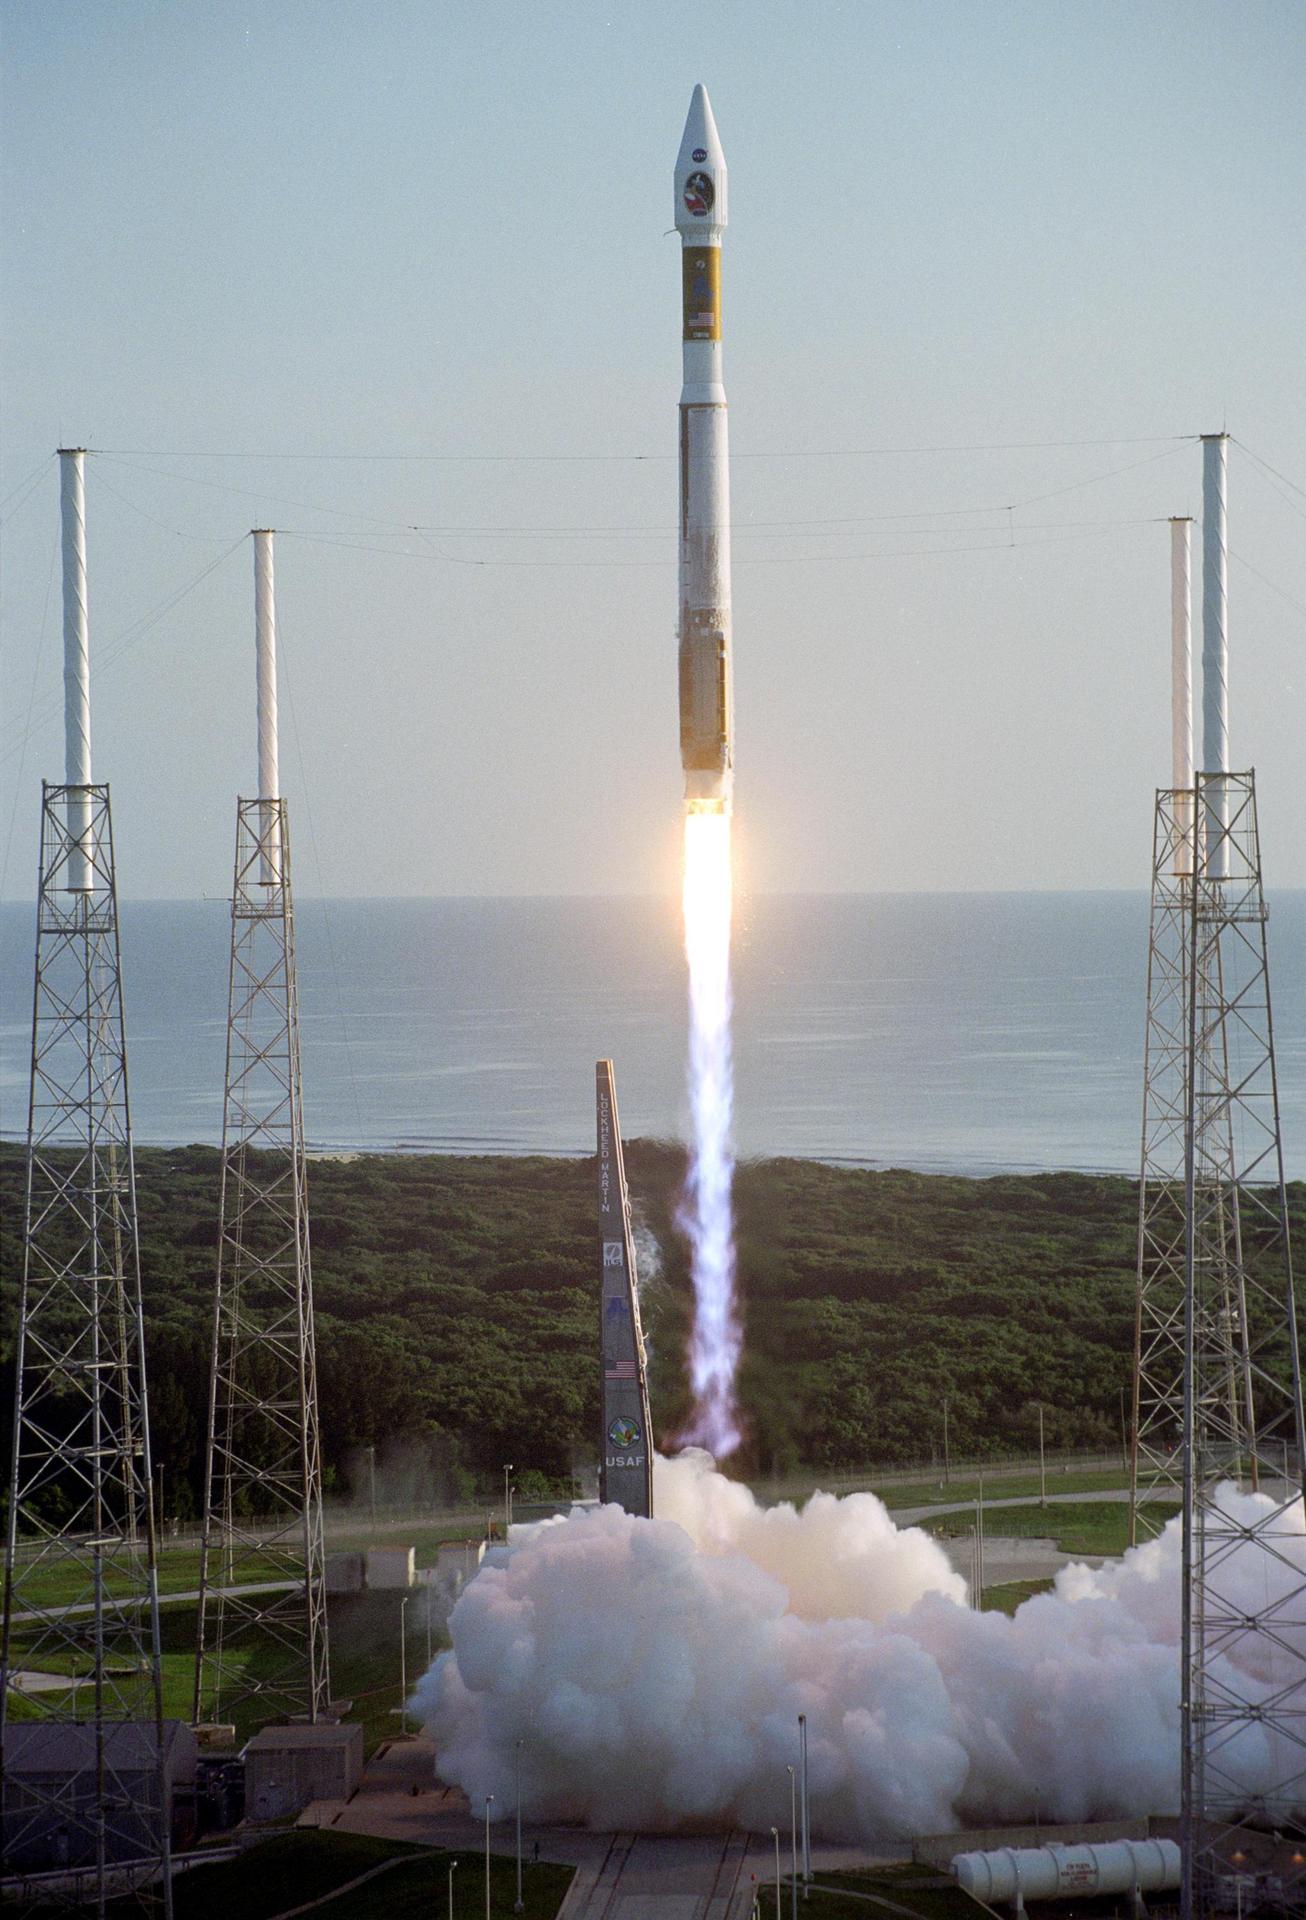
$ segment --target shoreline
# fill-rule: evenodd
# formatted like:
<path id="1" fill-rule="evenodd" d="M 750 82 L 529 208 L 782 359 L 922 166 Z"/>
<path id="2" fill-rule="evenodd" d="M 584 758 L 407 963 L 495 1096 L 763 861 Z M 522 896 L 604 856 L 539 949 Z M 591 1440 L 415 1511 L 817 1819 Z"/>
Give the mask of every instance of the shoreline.
<path id="1" fill-rule="evenodd" d="M 1093 1179 L 1120 1179 L 1137 1183 L 1138 1171 L 1105 1165 L 1073 1166 L 1058 1163 L 973 1160 L 908 1161 L 903 1159 L 793 1151 L 770 1151 L 736 1156 L 736 1167 L 745 1168 L 787 1162 L 852 1172 L 907 1173 L 927 1177 L 970 1180 L 1015 1179 L 1076 1175 Z M 308 1143 L 304 1151 L 309 1162 L 348 1165 L 367 1159 L 455 1161 L 476 1160 L 582 1162 L 593 1158 L 593 1148 L 475 1144 L 467 1145 L 398 1141 L 381 1145 L 346 1142 Z M 221 1152 L 220 1141 L 146 1139 L 133 1135 L 135 1153 Z M 683 1140 L 635 1135 L 623 1139 L 627 1150 L 637 1144 L 668 1150 L 686 1150 Z M 27 1136 L 0 1129 L 0 1150 L 24 1151 Z"/>

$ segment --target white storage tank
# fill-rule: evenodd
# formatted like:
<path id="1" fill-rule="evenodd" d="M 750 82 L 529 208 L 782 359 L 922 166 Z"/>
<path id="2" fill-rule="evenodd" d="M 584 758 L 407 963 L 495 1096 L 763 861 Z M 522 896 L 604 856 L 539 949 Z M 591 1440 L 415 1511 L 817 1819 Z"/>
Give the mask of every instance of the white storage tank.
<path id="1" fill-rule="evenodd" d="M 1019 1912 L 1025 1901 L 1174 1889 L 1180 1885 L 1181 1863 L 1179 1846 L 1171 1840 L 1118 1840 L 1100 1844 L 1053 1845 L 1037 1848 L 1007 1848 L 958 1854 L 950 1862 L 952 1873 L 963 1890 L 984 1903 L 1011 1902 Z"/>

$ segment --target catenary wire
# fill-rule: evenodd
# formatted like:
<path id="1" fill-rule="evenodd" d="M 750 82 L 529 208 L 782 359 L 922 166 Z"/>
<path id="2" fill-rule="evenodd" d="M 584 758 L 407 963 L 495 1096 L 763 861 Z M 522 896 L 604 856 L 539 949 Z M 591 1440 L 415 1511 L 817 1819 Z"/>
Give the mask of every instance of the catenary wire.
<path id="1" fill-rule="evenodd" d="M 168 596 L 147 613 L 119 633 L 95 658 L 94 667 L 97 674 L 114 665 L 240 547 L 249 536 L 243 533 L 179 589 Z M 30 727 L 41 724 L 59 712 L 62 702 L 62 694 L 41 696 L 19 719 Z M 7 764 L 19 750 L 26 738 L 24 733 L 23 740 L 0 752 L 0 764 Z"/>
<path id="2" fill-rule="evenodd" d="M 414 452 L 291 451 L 271 450 L 248 452 L 218 450 L 100 448 L 92 451 L 121 458 L 166 458 L 413 463 L 576 463 L 647 462 L 676 460 L 674 453 L 598 454 L 546 454 L 524 453 L 480 454 L 420 451 Z M 1033 451 L 1102 446 L 1155 445 L 1162 441 L 1191 442 L 1201 436 L 1169 434 L 999 443 L 968 443 L 846 449 L 828 448 L 746 452 L 734 451 L 731 459 L 858 458 L 965 453 Z"/>

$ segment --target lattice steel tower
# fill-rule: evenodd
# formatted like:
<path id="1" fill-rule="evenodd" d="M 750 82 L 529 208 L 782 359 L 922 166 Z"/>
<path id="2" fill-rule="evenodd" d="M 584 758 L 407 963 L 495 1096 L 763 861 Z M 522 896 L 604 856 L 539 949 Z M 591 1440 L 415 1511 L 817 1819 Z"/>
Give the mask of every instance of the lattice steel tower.
<path id="1" fill-rule="evenodd" d="M 1209 436 L 1205 448 L 1204 577 L 1204 755 L 1209 765 L 1157 796 L 1139 1270 L 1133 1513 L 1139 1535 L 1158 1529 L 1161 1496 L 1178 1494 L 1182 1511 L 1180 1694 L 1185 1920 L 1238 1911 L 1306 1912 L 1303 1847 L 1273 1837 L 1286 1828 L 1299 1833 L 1306 1802 L 1306 1574 L 1303 1570 L 1303 1435 L 1300 1362 L 1284 1182 L 1254 775 L 1228 770 L 1225 652 L 1224 436 Z"/>
<path id="2" fill-rule="evenodd" d="M 230 1721 L 241 1711 L 263 1721 L 276 1717 L 319 1719 L 330 1705 L 321 1477 L 289 835 L 286 806 L 278 784 L 273 535 L 260 529 L 253 536 L 255 559 L 259 798 L 237 800 L 220 1219 L 197 1645 L 195 1712 L 197 1721 Z"/>
<path id="3" fill-rule="evenodd" d="M 129 1115 L 115 871 L 108 786 L 93 784 L 91 771 L 83 454 L 61 450 L 67 783 L 43 788 L 22 1275 L 5 1576 L 0 1730 L 6 1883 L 43 1872 L 26 1890 L 26 1899 L 105 1911 L 108 1900 L 125 1898 L 166 1917 L 172 1911 L 155 1541 L 131 1127 Z M 67 1686 L 27 1691 L 27 1672 L 68 1677 Z"/>

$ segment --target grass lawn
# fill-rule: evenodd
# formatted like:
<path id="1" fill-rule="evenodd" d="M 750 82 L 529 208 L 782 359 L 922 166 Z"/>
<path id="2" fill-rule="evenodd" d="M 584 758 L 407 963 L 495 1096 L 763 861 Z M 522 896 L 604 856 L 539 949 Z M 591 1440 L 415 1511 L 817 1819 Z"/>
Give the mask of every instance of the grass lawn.
<path id="1" fill-rule="evenodd" d="M 1028 1599 L 1039 1593 L 1051 1591 L 1054 1583 L 1050 1578 L 999 1583 L 985 1588 L 984 1597 L 984 1611 L 999 1611 L 1011 1615 Z"/>
<path id="2" fill-rule="evenodd" d="M 945 1505 L 967 1500 L 974 1501 L 980 1493 L 979 1478 L 972 1472 L 963 1477 L 954 1476 L 945 1484 L 939 1476 L 911 1483 L 888 1483 L 878 1486 L 873 1478 L 866 1483 L 891 1510 L 932 1505 Z M 1115 1491 L 1129 1486 L 1128 1469 L 1048 1470 L 1047 1485 L 1049 1494 Z M 1026 1472 L 984 1476 L 983 1489 L 985 1500 L 1037 1496 L 1037 1473 Z"/>
<path id="3" fill-rule="evenodd" d="M 906 1864 L 868 1871 L 842 1874 L 822 1874 L 813 1884 L 809 1898 L 800 1907 L 815 1920 L 873 1920 L 885 1911 L 872 1903 L 883 1899 L 921 1916 L 923 1920 L 976 1920 L 976 1903 L 931 1868 Z"/>
<path id="4" fill-rule="evenodd" d="M 466 1517 L 442 1522 L 416 1523 L 410 1528 L 373 1530 L 365 1523 L 356 1528 L 330 1533 L 326 1552 L 364 1551 L 370 1546 L 389 1548 L 414 1546 L 418 1567 L 435 1566 L 440 1545 L 449 1541 L 481 1536 L 483 1529 Z M 53 1555 L 48 1565 L 33 1570 L 23 1579 L 19 1603 L 23 1606 L 77 1605 L 90 1599 L 84 1571 Z M 158 1560 L 160 1595 L 190 1592 L 198 1589 L 200 1558 L 197 1547 L 190 1543 L 179 1546 L 162 1545 Z M 237 1585 L 285 1578 L 285 1557 L 264 1559 L 252 1549 L 241 1558 L 234 1574 Z M 106 1583 L 109 1592 L 136 1591 L 136 1578 L 109 1572 Z"/>
<path id="5" fill-rule="evenodd" d="M 266 1840 L 235 1860 L 199 1868 L 174 1881 L 174 1920 L 266 1920 L 318 1898 L 389 1860 L 404 1861 L 324 1908 L 328 1920 L 402 1920 L 421 1914 L 424 1920 L 447 1913 L 448 1864 L 454 1856 L 368 1836 L 297 1829 Z M 523 1878 L 524 1907 L 529 1920 L 553 1920 L 574 1873 L 570 1867 L 542 1864 L 526 1867 Z M 484 1877 L 480 1860 L 463 1864 L 453 1876 L 455 1920 L 478 1920 L 484 1912 Z M 500 1916 L 512 1912 L 515 1893 L 515 1861 L 491 1856 L 491 1910 Z M 116 1903 L 109 1911 L 115 1920 L 140 1911 L 137 1904 Z"/>
<path id="6" fill-rule="evenodd" d="M 1037 1503 L 985 1512 L 985 1530 L 996 1536 L 1053 1539 L 1060 1550 L 1071 1555 L 1122 1555 L 1128 1546 L 1129 1511 L 1128 1502 L 1098 1503 L 1084 1501 L 1040 1507 Z M 956 1514 L 924 1519 L 920 1526 L 935 1534 L 957 1537 L 969 1534 L 973 1528 L 972 1514 Z"/>
<path id="7" fill-rule="evenodd" d="M 354 1700 L 351 1716 L 363 1724 L 365 1753 L 371 1755 L 382 1739 L 399 1731 L 399 1648 L 401 1591 L 329 1596 L 328 1623 L 332 1690 L 334 1698 Z M 193 1604 L 170 1606 L 161 1610 L 165 1715 L 190 1721 L 193 1712 L 194 1654 L 197 1610 Z M 426 1668 L 426 1628 L 419 1604 L 422 1590 L 414 1590 L 406 1618 L 407 1677 L 410 1689 Z M 41 1654 L 40 1665 L 44 1671 L 73 1672 L 89 1668 L 88 1657 Z M 234 1716 L 239 1740 L 253 1733 L 267 1716 L 250 1705 L 240 1708 Z M 15 1699 L 10 1707 L 16 1718 L 43 1718 L 37 1700 Z M 438 1651 L 448 1640 L 433 1624 L 432 1649 Z M 22 1660 L 21 1638 L 16 1657 Z"/>

